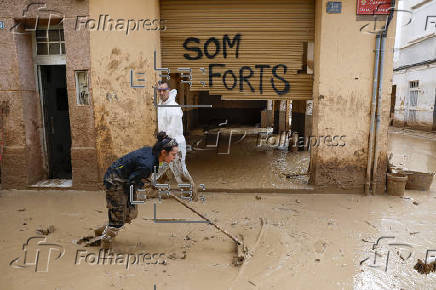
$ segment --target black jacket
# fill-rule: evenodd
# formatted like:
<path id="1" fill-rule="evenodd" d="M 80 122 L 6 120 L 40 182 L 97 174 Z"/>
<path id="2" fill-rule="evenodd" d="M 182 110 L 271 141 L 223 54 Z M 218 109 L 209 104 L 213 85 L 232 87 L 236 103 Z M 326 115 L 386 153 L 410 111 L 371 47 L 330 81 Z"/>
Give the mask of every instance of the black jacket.
<path id="1" fill-rule="evenodd" d="M 153 171 L 156 165 L 156 172 L 159 166 L 158 157 L 152 154 L 152 147 L 145 146 L 135 151 L 133 151 L 122 157 L 113 163 L 108 169 L 104 177 L 104 185 L 108 186 L 106 180 L 110 175 L 112 173 L 116 173 L 121 179 L 125 179 L 129 184 L 135 184 L 141 187 L 144 186 L 140 179 L 149 177 Z"/>

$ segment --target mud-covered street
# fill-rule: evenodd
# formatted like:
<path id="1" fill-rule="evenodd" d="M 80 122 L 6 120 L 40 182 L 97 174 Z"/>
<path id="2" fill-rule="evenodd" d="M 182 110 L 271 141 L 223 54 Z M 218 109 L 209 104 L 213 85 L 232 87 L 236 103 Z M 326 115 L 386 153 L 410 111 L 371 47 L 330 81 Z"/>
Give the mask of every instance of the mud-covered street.
<path id="1" fill-rule="evenodd" d="M 413 268 L 418 259 L 432 258 L 436 253 L 436 231 L 434 225 L 436 202 L 436 188 L 434 183 L 430 192 L 407 191 L 404 197 L 327 194 L 219 193 L 205 192 L 205 202 L 192 203 L 195 208 L 233 233 L 244 235 L 251 257 L 240 267 L 233 266 L 234 242 L 205 223 L 155 223 L 154 218 L 198 220 L 196 216 L 172 200 L 151 200 L 140 206 L 139 217 L 121 231 L 113 246 L 114 253 L 121 254 L 119 260 L 98 258 L 99 248 L 76 245 L 73 241 L 92 233 L 91 229 L 103 224 L 107 219 L 103 192 L 42 190 L 38 191 L 2 190 L 0 198 L 0 212 L 2 237 L 0 242 L 2 281 L 2 289 L 155 289 L 193 289 L 430 289 L 436 284 L 436 273 L 420 274 Z M 403 131 L 390 134 L 390 145 L 396 159 L 397 154 L 415 154 L 407 162 L 408 169 L 435 170 L 434 153 L 435 139 L 431 136 L 418 136 Z M 39 270 L 35 273 L 35 264 L 21 268 L 24 256 L 23 245 L 29 237 L 39 236 L 35 230 L 54 224 L 54 232 L 47 234 L 45 243 L 56 245 L 66 252 L 57 260 L 58 251 L 54 249 L 49 257 L 44 244 L 28 246 L 28 262 L 34 260 L 35 246 L 39 249 Z M 156 217 L 153 207 L 156 202 Z"/>

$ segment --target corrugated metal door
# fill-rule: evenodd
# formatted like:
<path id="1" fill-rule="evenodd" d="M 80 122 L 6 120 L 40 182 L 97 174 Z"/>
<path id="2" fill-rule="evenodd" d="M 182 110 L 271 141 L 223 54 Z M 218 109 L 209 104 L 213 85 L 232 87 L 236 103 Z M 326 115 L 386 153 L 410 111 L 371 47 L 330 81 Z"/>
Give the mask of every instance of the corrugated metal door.
<path id="1" fill-rule="evenodd" d="M 210 94 L 222 95 L 223 99 L 312 99 L 313 75 L 309 74 L 313 67 L 306 68 L 307 63 L 312 67 L 312 62 L 307 60 L 307 46 L 311 47 L 314 39 L 314 15 L 315 9 L 314 0 L 292 0 L 286 1 L 268 0 L 241 0 L 201 1 L 161 0 L 161 19 L 165 20 L 166 30 L 161 32 L 162 67 L 170 68 L 171 73 L 182 72 L 182 68 L 192 68 L 192 90 L 208 90 Z M 182 79 L 188 82 L 188 76 Z"/>

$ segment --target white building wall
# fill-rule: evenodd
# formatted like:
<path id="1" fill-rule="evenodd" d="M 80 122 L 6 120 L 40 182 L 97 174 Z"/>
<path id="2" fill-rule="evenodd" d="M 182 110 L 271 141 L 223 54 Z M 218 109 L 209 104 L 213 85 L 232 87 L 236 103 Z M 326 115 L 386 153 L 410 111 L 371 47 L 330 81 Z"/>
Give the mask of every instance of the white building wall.
<path id="1" fill-rule="evenodd" d="M 393 84 L 396 85 L 396 96 L 394 118 L 394 126 L 405 126 L 427 130 L 432 130 L 435 126 L 436 79 L 436 0 L 400 0 L 398 9 L 411 11 L 412 14 L 404 12 L 398 12 L 397 31 L 395 43 Z M 410 103 L 410 81 L 419 81 L 417 101 L 416 106 Z M 410 17 L 412 15 L 412 22 L 408 24 Z M 425 62 L 426 64 L 416 65 Z"/>
<path id="2" fill-rule="evenodd" d="M 393 82 L 397 86 L 396 91 L 396 97 L 394 117 L 394 125 L 401 126 L 407 126 L 427 130 L 431 130 L 433 126 L 436 97 L 436 63 L 430 65 L 413 68 L 394 73 Z M 409 82 L 414 80 L 419 80 L 419 90 L 416 107 L 410 104 L 409 91 Z"/>

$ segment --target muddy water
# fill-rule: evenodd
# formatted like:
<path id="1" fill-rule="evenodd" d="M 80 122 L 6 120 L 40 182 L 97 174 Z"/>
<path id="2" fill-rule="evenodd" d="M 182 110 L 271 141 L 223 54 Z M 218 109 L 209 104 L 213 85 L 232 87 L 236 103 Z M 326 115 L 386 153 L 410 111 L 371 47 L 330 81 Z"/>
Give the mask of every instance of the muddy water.
<path id="1" fill-rule="evenodd" d="M 93 264 L 92 258 L 79 258 L 90 253 L 99 253 L 97 248 L 85 248 L 72 244 L 73 240 L 91 233 L 90 228 L 95 227 L 106 220 L 103 192 L 51 191 L 3 191 L 0 198 L 0 229 L 3 234 L 0 240 L 0 269 L 2 273 L 0 284 L 2 289 L 151 289 L 155 283 L 158 289 L 211 289 L 419 289 L 430 289 L 436 284 L 436 274 L 422 275 L 412 269 L 417 258 L 424 259 L 426 249 L 435 249 L 436 231 L 434 226 L 436 201 L 436 193 L 407 192 L 408 199 L 379 196 L 371 197 L 337 194 L 260 194 L 261 199 L 256 199 L 254 194 L 206 194 L 206 202 L 192 205 L 233 233 L 243 235 L 252 255 L 242 267 L 236 268 L 231 263 L 234 252 L 233 242 L 210 226 L 203 224 L 171 224 L 153 223 L 153 200 L 140 206 L 139 217 L 121 232 L 114 243 L 114 252 L 120 254 L 162 253 L 167 265 L 142 263 L 130 265 L 127 269 L 125 264 Z M 31 264 L 25 269 L 14 268 L 8 265 L 14 258 L 23 257 L 22 246 L 40 225 L 55 225 L 55 231 L 47 237 L 47 243 L 58 244 L 66 250 L 64 256 L 58 260 L 51 258 L 47 274 L 36 272 Z M 157 204 L 157 218 L 180 218 L 198 220 L 194 215 L 173 201 L 165 200 Z M 402 261 L 396 248 L 387 243 L 401 243 L 411 245 L 413 252 L 411 257 Z M 379 251 L 380 257 L 373 265 L 373 245 L 381 236 L 394 236 L 392 240 L 382 241 Z M 384 270 L 384 260 L 390 250 L 388 269 Z M 260 218 L 264 219 L 265 225 L 261 226 Z M 401 252 L 404 258 L 408 252 Z M 409 249 L 403 245 L 402 251 Z"/>
<path id="2" fill-rule="evenodd" d="M 431 192 L 407 191 L 405 198 L 385 196 L 369 196 L 334 194 L 231 194 L 206 192 L 206 201 L 191 204 L 232 233 L 243 234 L 251 256 L 242 267 L 236 268 L 231 263 L 234 251 L 233 242 L 207 224 L 153 223 L 153 207 L 156 202 L 156 218 L 180 218 L 198 220 L 192 213 L 171 200 L 151 200 L 140 206 L 138 219 L 121 231 L 114 243 L 114 252 L 121 255 L 154 253 L 163 254 L 157 264 L 145 263 L 141 260 L 134 264 L 96 263 L 87 254 L 98 253 L 98 249 L 78 246 L 71 242 L 84 235 L 91 234 L 91 229 L 106 221 L 104 192 L 62 191 L 0 191 L 0 230 L 2 234 L 0 240 L 0 289 L 145 289 L 184 289 L 188 290 L 249 289 L 435 289 L 436 273 L 421 275 L 412 268 L 418 259 L 424 259 L 427 250 L 436 250 L 436 230 L 434 223 L 436 216 L 436 188 L 434 184 Z M 55 225 L 55 231 L 47 236 L 47 243 L 62 246 L 66 253 L 59 259 L 50 258 L 48 272 L 35 272 L 34 264 L 23 268 L 9 266 L 16 257 L 23 257 L 23 245 L 41 225 Z M 401 139 L 392 139 L 394 154 L 402 152 Z M 47 258 L 46 247 L 40 244 L 41 256 Z M 422 149 L 423 155 L 432 149 Z M 424 139 L 414 145 L 425 144 Z M 421 156 L 416 156 L 422 160 L 428 160 Z"/>
<path id="3" fill-rule="evenodd" d="M 229 150 L 225 149 L 217 152 L 216 148 L 188 153 L 187 160 L 187 165 L 190 172 L 198 184 L 201 183 L 205 184 L 207 188 L 234 189 L 260 189 L 270 188 L 277 189 L 304 188 L 308 181 L 308 177 L 307 173 L 310 159 L 310 153 L 306 151 L 292 152 L 256 147 L 256 138 L 246 138 L 240 143 L 232 144 Z M 230 154 L 220 154 L 228 152 Z"/>
<path id="4" fill-rule="evenodd" d="M 392 128 L 389 137 L 389 147 L 391 152 L 393 152 L 393 163 L 396 165 L 403 166 L 410 170 L 429 172 L 436 171 L 436 134 L 420 132 L 413 132 Z"/>

